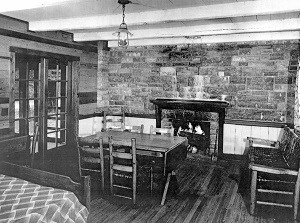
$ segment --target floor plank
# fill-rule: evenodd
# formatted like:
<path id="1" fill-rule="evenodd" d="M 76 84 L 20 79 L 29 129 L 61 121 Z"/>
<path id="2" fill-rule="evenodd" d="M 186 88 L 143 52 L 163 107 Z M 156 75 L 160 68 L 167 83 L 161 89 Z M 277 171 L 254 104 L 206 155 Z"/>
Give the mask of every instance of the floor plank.
<path id="1" fill-rule="evenodd" d="M 136 206 L 131 205 L 131 201 L 125 199 L 115 198 L 109 195 L 103 195 L 97 192 L 92 192 L 91 210 L 88 223 L 109 222 L 116 222 L 120 223 L 127 222 L 141 223 L 148 222 L 178 223 L 201 222 L 222 222 L 229 223 L 246 222 L 257 223 L 294 222 L 292 219 L 293 215 L 292 210 L 281 208 L 275 208 L 258 206 L 256 215 L 252 217 L 249 213 L 250 200 L 249 189 L 249 185 L 246 181 L 245 165 L 241 162 L 229 161 L 223 161 L 211 162 L 209 158 L 189 155 L 187 160 L 180 165 L 175 171 L 179 186 L 177 195 L 168 194 L 165 205 L 160 205 L 161 194 L 155 194 L 152 196 L 145 194 L 138 194 Z"/>

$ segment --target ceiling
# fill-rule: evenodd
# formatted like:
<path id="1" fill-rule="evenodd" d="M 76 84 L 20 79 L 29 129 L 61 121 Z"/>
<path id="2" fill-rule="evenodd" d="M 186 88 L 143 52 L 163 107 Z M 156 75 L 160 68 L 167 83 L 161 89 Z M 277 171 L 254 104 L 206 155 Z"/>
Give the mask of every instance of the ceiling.
<path id="1" fill-rule="evenodd" d="M 126 4 L 125 21 L 133 35 L 130 39 L 130 45 L 182 44 L 189 43 L 204 43 L 219 42 L 288 39 L 300 39 L 300 0 L 294 0 L 181 0 L 131 0 L 133 4 Z M 122 8 L 117 0 L 8 0 L 0 9 L 2 14 L 29 22 L 29 29 L 36 32 L 61 30 L 73 33 L 75 41 L 90 41 L 107 40 L 111 48 L 117 45 L 116 37 L 111 34 L 116 31 L 122 21 Z"/>

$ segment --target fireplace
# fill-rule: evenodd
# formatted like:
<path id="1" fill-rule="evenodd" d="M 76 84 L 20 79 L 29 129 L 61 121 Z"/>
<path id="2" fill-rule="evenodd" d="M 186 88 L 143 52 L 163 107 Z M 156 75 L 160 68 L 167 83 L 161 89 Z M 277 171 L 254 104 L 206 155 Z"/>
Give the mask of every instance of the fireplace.
<path id="1" fill-rule="evenodd" d="M 174 111 L 175 117 L 171 117 L 172 123 L 175 130 L 175 134 L 180 134 L 184 136 L 188 137 L 190 145 L 196 143 L 195 139 L 199 141 L 203 140 L 207 140 L 207 137 L 210 137 L 208 141 L 203 143 L 210 143 L 211 139 L 211 135 L 203 130 L 206 128 L 203 123 L 209 122 L 209 123 L 213 120 L 217 120 L 216 135 L 215 140 L 216 138 L 215 150 L 211 157 L 217 157 L 221 158 L 223 155 L 223 135 L 225 116 L 226 109 L 229 105 L 229 102 L 223 100 L 213 99 L 179 99 L 160 98 L 153 100 L 149 100 L 155 105 L 156 123 L 156 127 L 161 127 L 162 123 L 162 109 Z M 204 136 L 201 136 L 201 134 L 194 134 L 196 129 L 197 125 L 200 125 L 202 131 L 206 132 Z M 190 122 L 192 128 L 186 128 L 185 131 L 178 131 L 179 127 L 183 128 L 182 125 L 189 125 Z M 218 115 L 217 119 L 209 117 L 211 113 Z M 184 120 L 174 122 L 174 120 L 180 120 L 179 115 L 180 113 Z M 186 115 L 181 114 L 191 113 L 190 117 L 187 118 Z M 209 128 L 211 128 L 211 123 L 209 124 Z"/>

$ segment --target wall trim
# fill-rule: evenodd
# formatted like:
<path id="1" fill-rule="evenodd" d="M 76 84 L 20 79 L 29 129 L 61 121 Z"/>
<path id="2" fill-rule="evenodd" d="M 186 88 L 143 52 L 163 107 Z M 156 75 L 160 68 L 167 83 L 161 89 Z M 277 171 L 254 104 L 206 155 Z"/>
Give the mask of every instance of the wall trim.
<path id="1" fill-rule="evenodd" d="M 281 128 L 286 125 L 290 127 L 290 128 L 294 128 L 294 124 L 293 123 L 289 123 L 271 122 L 262 121 L 246 120 L 241 120 L 229 119 L 225 119 L 225 124 L 242 125 L 247 126 L 251 126 L 268 127 Z"/>
<path id="2" fill-rule="evenodd" d="M 125 113 L 125 117 L 129 117 L 142 118 L 155 119 L 155 114 L 139 114 Z M 99 113 L 87 114 L 83 114 L 79 115 L 79 118 L 80 120 L 94 117 L 103 117 L 103 112 L 97 112 Z M 113 114 L 111 115 L 108 116 L 118 116 L 120 115 L 116 115 Z"/>
<path id="3" fill-rule="evenodd" d="M 290 127 L 290 128 L 294 128 L 294 124 L 293 123 L 289 123 L 271 122 L 258 121 L 250 120 L 243 120 L 229 119 L 225 119 L 225 124 L 241 125 L 248 126 L 268 127 L 281 128 L 286 125 Z M 125 113 L 125 117 L 142 118 L 155 119 L 155 114 L 139 114 Z M 81 115 L 79 117 L 80 120 L 94 117 L 103 117 L 103 112 L 99 112 L 101 113 L 95 113 L 91 114 Z M 119 116 L 117 115 L 110 115 L 113 116 Z"/>
<path id="4" fill-rule="evenodd" d="M 9 47 L 10 52 L 14 52 L 19 54 L 35 56 L 49 58 L 53 58 L 61 60 L 66 59 L 66 60 L 79 61 L 80 59 L 80 57 L 64 54 L 48 52 L 44 51 L 30 49 L 26 48 L 23 48 L 12 46 Z"/>

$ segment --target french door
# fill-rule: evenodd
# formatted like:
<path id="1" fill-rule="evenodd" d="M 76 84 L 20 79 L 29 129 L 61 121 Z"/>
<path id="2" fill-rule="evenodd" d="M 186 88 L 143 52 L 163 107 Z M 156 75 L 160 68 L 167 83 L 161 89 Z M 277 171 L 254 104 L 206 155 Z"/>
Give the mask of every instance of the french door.
<path id="1" fill-rule="evenodd" d="M 19 53 L 13 53 L 13 57 L 15 61 L 14 84 L 14 112 L 15 116 L 14 121 L 14 132 L 24 135 L 28 134 L 32 136 L 34 133 L 34 126 L 38 122 L 39 130 L 38 143 L 36 151 L 38 155 L 42 156 L 42 160 L 44 160 L 45 152 L 50 149 L 57 148 L 66 145 L 67 141 L 67 128 L 70 117 L 71 108 L 72 76 L 72 61 L 64 59 L 48 57 L 44 57 L 39 55 L 31 55 Z"/>

